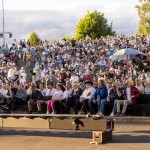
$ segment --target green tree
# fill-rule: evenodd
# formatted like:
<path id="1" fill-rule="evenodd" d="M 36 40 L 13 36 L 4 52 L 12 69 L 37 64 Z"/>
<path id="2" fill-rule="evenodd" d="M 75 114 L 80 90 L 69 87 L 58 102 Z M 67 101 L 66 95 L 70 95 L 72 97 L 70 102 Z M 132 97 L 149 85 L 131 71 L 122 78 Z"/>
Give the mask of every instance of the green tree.
<path id="1" fill-rule="evenodd" d="M 75 37 L 77 40 L 84 39 L 85 39 L 87 35 L 88 36 L 92 39 L 100 38 L 101 36 L 114 35 L 115 35 L 115 33 L 112 28 L 112 22 L 111 25 L 108 25 L 107 19 L 105 18 L 103 13 L 97 11 L 91 12 L 88 11 L 86 15 L 80 20 L 76 28 Z"/>
<path id="2" fill-rule="evenodd" d="M 39 42 L 39 38 L 37 34 L 34 32 L 32 32 L 29 36 L 29 40 L 31 45 L 33 46 L 37 46 Z"/>
<path id="3" fill-rule="evenodd" d="M 136 6 L 136 7 L 138 11 L 139 18 L 140 18 L 137 30 L 137 33 L 140 35 L 150 35 L 150 0 L 139 0 L 140 4 Z"/>

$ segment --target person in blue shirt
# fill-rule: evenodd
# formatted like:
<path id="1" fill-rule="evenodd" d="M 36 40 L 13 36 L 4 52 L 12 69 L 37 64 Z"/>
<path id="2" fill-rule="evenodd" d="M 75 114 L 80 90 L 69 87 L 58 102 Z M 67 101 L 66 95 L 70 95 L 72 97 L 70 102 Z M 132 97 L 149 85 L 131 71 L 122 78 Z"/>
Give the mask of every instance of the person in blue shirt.
<path id="1" fill-rule="evenodd" d="M 12 111 L 14 111 L 16 107 L 16 105 L 22 106 L 23 105 L 27 103 L 26 99 L 27 101 L 27 92 L 24 87 L 23 84 L 20 84 L 18 87 L 18 89 L 15 96 L 13 98 Z"/>
<path id="2" fill-rule="evenodd" d="M 100 116 L 105 116 L 103 114 L 105 106 L 105 105 L 107 98 L 108 94 L 108 90 L 104 80 L 99 80 L 98 83 L 98 89 L 97 87 L 96 91 L 94 95 L 94 98 L 93 103 L 97 103 L 98 105 L 98 111 L 97 115 Z"/>

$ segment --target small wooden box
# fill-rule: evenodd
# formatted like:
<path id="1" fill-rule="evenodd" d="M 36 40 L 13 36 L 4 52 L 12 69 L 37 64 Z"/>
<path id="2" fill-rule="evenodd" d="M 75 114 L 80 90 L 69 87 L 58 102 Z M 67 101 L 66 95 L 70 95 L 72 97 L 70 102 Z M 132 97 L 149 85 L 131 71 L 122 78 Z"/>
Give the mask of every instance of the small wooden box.
<path id="1" fill-rule="evenodd" d="M 89 143 L 92 144 L 97 144 L 95 145 L 100 144 L 113 140 L 112 139 L 112 131 L 93 131 L 93 141 Z"/>

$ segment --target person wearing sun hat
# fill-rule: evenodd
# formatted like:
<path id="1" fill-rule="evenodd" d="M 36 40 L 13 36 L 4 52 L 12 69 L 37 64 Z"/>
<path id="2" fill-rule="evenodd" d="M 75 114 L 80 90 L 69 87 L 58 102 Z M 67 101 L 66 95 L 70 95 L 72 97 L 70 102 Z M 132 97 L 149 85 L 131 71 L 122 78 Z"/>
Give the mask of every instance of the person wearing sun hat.
<path id="1" fill-rule="evenodd" d="M 80 112 L 78 113 L 83 114 L 87 114 L 89 111 L 89 104 L 88 106 L 89 101 L 93 98 L 95 92 L 95 88 L 93 88 L 93 82 L 89 80 L 90 81 L 87 81 L 85 82 L 86 88 L 83 92 L 82 95 L 81 95 L 79 100 L 76 100 L 75 105 L 75 111 L 77 112 L 80 108 L 80 106 L 82 106 Z"/>

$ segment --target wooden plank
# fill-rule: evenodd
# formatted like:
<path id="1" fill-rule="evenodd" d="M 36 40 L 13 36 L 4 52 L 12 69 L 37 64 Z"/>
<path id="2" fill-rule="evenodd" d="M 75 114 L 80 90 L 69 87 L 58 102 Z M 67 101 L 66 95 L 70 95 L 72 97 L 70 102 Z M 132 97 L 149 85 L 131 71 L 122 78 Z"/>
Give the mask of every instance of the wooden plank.
<path id="1" fill-rule="evenodd" d="M 73 121 L 73 119 L 61 119 L 63 120 L 57 119 L 50 119 L 50 129 L 66 130 L 74 130 Z"/>
<path id="2" fill-rule="evenodd" d="M 16 119 L 14 118 L 5 118 L 7 119 L 3 119 L 3 127 L 12 127 L 27 128 L 37 128 L 41 129 L 39 128 L 45 129 L 49 129 L 49 122 L 48 118 L 47 120 L 40 118 L 33 119 L 25 118 Z"/>
<path id="3" fill-rule="evenodd" d="M 0 118 L 0 127 L 2 127 L 2 118 Z"/>
<path id="4" fill-rule="evenodd" d="M 38 118 L 43 117 L 57 118 L 61 117 L 68 118 L 78 119 L 79 118 L 85 118 L 86 119 L 96 117 L 96 115 L 92 115 L 87 117 L 87 115 L 83 115 L 73 114 L 0 114 L 0 117 L 4 118 L 9 117 L 31 117 L 36 118 L 40 117 Z"/>
<path id="5" fill-rule="evenodd" d="M 106 124 L 107 120 L 105 119 L 94 120 L 90 118 L 88 119 L 80 119 L 81 123 L 83 123 L 83 127 L 80 123 L 79 125 L 79 129 L 85 131 L 105 131 L 107 128 L 107 122 Z M 61 120 L 59 119 L 50 119 L 50 129 L 68 130 L 74 130 L 76 126 L 75 122 L 74 124 L 74 119 L 70 119 L 69 118 Z"/>
<path id="6" fill-rule="evenodd" d="M 54 115 L 50 114 L 0 114 L 0 117 L 56 117 L 54 118 L 60 117 L 75 118 L 87 118 L 87 116 L 85 115 L 81 115 L 67 114 L 52 114 Z"/>
<path id="7" fill-rule="evenodd" d="M 107 130 L 107 120 L 105 119 L 94 120 L 92 119 L 81 119 L 82 123 L 83 121 L 84 126 L 83 128 L 80 124 L 80 130 L 87 131 L 103 131 Z"/>
<path id="8" fill-rule="evenodd" d="M 0 119 L 3 119 L 3 127 L 12 127 L 31 128 L 40 128 L 49 129 L 68 130 L 73 130 L 77 129 L 77 130 L 90 131 L 103 131 L 107 130 L 107 122 L 108 118 L 99 118 L 93 119 L 93 116 L 88 117 L 85 115 L 62 115 L 56 114 L 56 115 L 38 114 L 1 114 L 0 117 L 3 117 Z M 78 129 L 77 126 L 76 125 L 77 123 L 73 122 L 76 120 L 79 121 L 78 120 L 82 122 L 78 123 Z M 0 123 L 2 124 L 1 121 Z M 26 118 L 27 117 L 29 118 Z"/>

